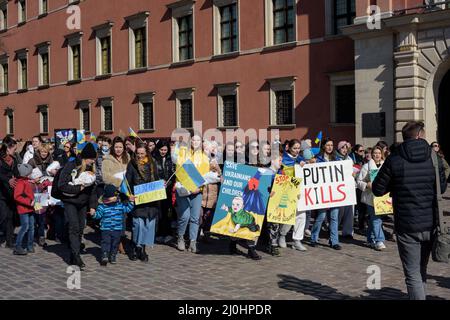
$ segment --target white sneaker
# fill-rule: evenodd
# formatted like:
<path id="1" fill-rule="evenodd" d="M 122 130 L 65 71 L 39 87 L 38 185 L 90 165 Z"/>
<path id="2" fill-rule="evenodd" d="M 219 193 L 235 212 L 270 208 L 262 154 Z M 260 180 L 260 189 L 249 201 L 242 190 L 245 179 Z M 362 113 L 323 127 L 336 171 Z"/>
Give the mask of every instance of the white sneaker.
<path id="1" fill-rule="evenodd" d="M 307 228 L 304 232 L 305 235 L 309 237 L 311 236 L 311 231 L 308 229 Z"/>
<path id="2" fill-rule="evenodd" d="M 296 250 L 303 251 L 307 251 L 306 247 L 304 247 L 300 240 L 294 240 L 294 247 Z"/>
<path id="3" fill-rule="evenodd" d="M 287 246 L 285 236 L 281 235 L 280 236 L 278 240 L 278 243 L 280 248 L 287 248 Z"/>
<path id="4" fill-rule="evenodd" d="M 375 250 L 379 251 L 383 251 L 382 250 L 386 249 L 386 247 L 383 242 L 377 242 L 375 245 Z"/>

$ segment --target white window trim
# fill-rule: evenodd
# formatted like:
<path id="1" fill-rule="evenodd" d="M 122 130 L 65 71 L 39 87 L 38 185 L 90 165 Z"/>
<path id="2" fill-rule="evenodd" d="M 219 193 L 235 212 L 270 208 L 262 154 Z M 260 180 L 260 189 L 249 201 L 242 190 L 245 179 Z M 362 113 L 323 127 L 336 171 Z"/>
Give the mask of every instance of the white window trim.
<path id="1" fill-rule="evenodd" d="M 269 100 L 270 112 L 270 126 L 290 126 L 295 125 L 296 121 L 295 116 L 296 94 L 295 87 L 295 83 L 298 77 L 292 76 L 289 77 L 277 78 L 267 80 L 270 86 Z M 292 124 L 285 124 L 281 125 L 277 124 L 276 113 L 276 92 L 281 91 L 286 91 L 288 90 L 292 90 Z"/>
<path id="2" fill-rule="evenodd" d="M 228 54 L 235 52 L 239 52 L 240 48 L 240 4 L 239 0 L 213 0 L 213 32 L 214 42 L 213 51 L 214 55 Z M 238 47 L 237 50 L 227 53 L 222 53 L 221 42 L 221 29 L 220 25 L 221 19 L 220 12 L 220 8 L 226 6 L 230 5 L 232 4 L 236 4 L 237 33 L 237 43 Z"/>
<path id="3" fill-rule="evenodd" d="M 355 85 L 355 80 L 354 71 L 347 71 L 343 72 L 333 73 L 328 74 L 330 81 L 330 123 L 336 123 L 336 87 L 344 85 Z"/>
<path id="4" fill-rule="evenodd" d="M 39 105 L 38 108 L 39 115 L 40 131 L 41 134 L 48 134 L 50 130 L 49 111 L 48 105 Z M 48 130 L 47 132 L 43 131 L 43 116 L 42 114 L 45 110 L 47 113 L 47 126 Z"/>
<path id="5" fill-rule="evenodd" d="M 9 116 L 12 116 L 13 124 L 13 128 L 15 128 L 15 124 L 14 109 L 9 107 L 7 107 L 4 114 L 6 119 L 6 134 L 10 135 L 14 135 L 14 131 L 11 130 L 9 122 Z"/>
<path id="6" fill-rule="evenodd" d="M 79 117 L 80 121 L 80 125 L 79 126 L 81 130 L 91 131 L 91 101 L 89 100 L 81 100 L 77 102 L 78 107 L 80 116 Z M 89 128 L 87 129 L 83 127 L 83 110 L 86 110 L 87 108 L 89 115 Z"/>
<path id="7" fill-rule="evenodd" d="M 72 47 L 79 44 L 80 46 L 80 79 L 76 79 L 78 80 L 82 80 L 83 70 L 83 53 L 82 38 L 83 32 L 76 32 L 74 33 L 66 36 L 67 41 L 68 63 L 68 81 L 73 81 L 74 79 L 73 68 L 73 54 Z"/>
<path id="8" fill-rule="evenodd" d="M 38 86 L 49 85 L 50 83 L 50 42 L 46 42 L 36 45 L 36 47 L 38 54 Z M 43 64 L 42 55 L 47 53 L 48 55 L 48 84 L 44 84 L 43 81 Z"/>
<path id="9" fill-rule="evenodd" d="M 135 39 L 134 30 L 144 27 L 145 29 L 146 44 L 145 49 L 145 57 L 146 63 L 144 67 L 145 69 L 149 65 L 148 44 L 148 20 L 149 12 L 145 11 L 125 18 L 128 24 L 129 36 L 129 70 L 132 70 L 136 69 L 135 52 Z"/>
<path id="10" fill-rule="evenodd" d="M 48 0 L 47 3 L 47 9 L 46 7 L 47 11 L 45 12 L 43 11 L 44 7 L 43 4 L 43 0 L 39 0 L 39 9 L 38 14 L 40 15 L 48 13 Z"/>
<path id="11" fill-rule="evenodd" d="M 155 105 L 154 100 L 155 92 L 146 92 L 148 93 L 143 93 L 137 94 L 139 109 L 139 130 L 148 131 L 154 131 L 155 129 Z M 152 103 L 152 114 L 153 112 L 152 120 L 153 118 L 152 128 L 144 128 L 144 115 L 143 104 L 145 103 Z"/>
<path id="12" fill-rule="evenodd" d="M 101 108 L 101 131 L 104 132 L 114 131 L 114 115 L 113 98 L 111 97 L 104 97 L 106 98 L 101 98 L 99 99 Z M 105 125 L 105 118 L 104 107 L 107 106 L 111 106 L 111 114 L 112 126 L 111 130 L 106 130 Z"/>
<path id="13" fill-rule="evenodd" d="M 195 10 L 194 6 L 196 1 L 194 0 L 181 0 L 166 6 L 171 9 L 172 15 L 172 62 L 175 63 L 179 62 L 188 61 L 195 59 L 196 54 L 195 45 Z M 192 35 L 193 49 L 193 55 L 191 59 L 185 60 L 180 60 L 179 53 L 179 32 L 178 19 L 189 15 L 192 15 L 192 29 L 193 37 Z"/>
<path id="14" fill-rule="evenodd" d="M 176 126 L 177 128 L 181 128 L 181 105 L 180 101 L 183 100 L 187 99 L 191 99 L 192 113 L 192 126 L 194 122 L 194 113 L 195 115 L 194 108 L 194 93 L 196 89 L 193 87 L 189 88 L 178 89 L 174 90 L 175 95 L 176 99 Z M 188 127 L 190 128 L 183 128 L 186 129 L 192 129 L 192 127 Z"/>
<path id="15" fill-rule="evenodd" d="M 273 16 L 273 0 L 265 0 L 265 14 L 264 12 L 265 20 L 265 47 L 284 45 L 282 44 L 297 42 L 298 36 L 298 16 L 297 14 L 298 0 L 294 0 L 294 12 L 295 16 L 294 23 L 294 40 L 292 41 L 279 44 L 275 44 L 274 42 L 273 23 L 274 25 Z"/>
<path id="16" fill-rule="evenodd" d="M 225 128 L 223 121 L 223 96 L 236 95 L 236 123 L 233 127 L 239 127 L 239 89 L 240 83 L 236 82 L 237 83 L 222 84 L 214 85 L 217 89 L 217 122 L 219 128 Z"/>
<path id="17" fill-rule="evenodd" d="M 21 12 L 23 8 L 22 5 L 22 1 L 19 0 L 17 3 L 18 13 L 18 22 L 19 24 L 27 21 L 27 8 L 26 4 L 27 4 L 26 0 L 23 0 L 25 7 L 24 6 L 25 12 L 25 18 L 23 21 L 22 18 Z"/>
<path id="18" fill-rule="evenodd" d="M 112 33 L 112 28 L 114 23 L 110 21 L 105 24 L 91 28 L 94 30 L 96 38 L 96 75 L 99 76 L 104 75 L 102 72 L 102 64 L 101 43 L 101 39 L 108 37 L 110 38 L 110 74 L 113 73 L 113 65 L 112 48 L 113 44 Z"/>
<path id="19" fill-rule="evenodd" d="M 7 54 L 3 54 L 5 55 L 0 56 L 0 93 L 4 93 L 10 90 L 6 90 L 4 83 L 4 70 L 3 65 L 6 64 L 7 64 L 8 68 L 8 75 L 9 73 L 9 57 Z M 8 78 L 8 82 L 9 84 L 9 80 Z"/>
<path id="20" fill-rule="evenodd" d="M 29 65 L 28 60 L 28 49 L 23 49 L 16 51 L 16 57 L 18 69 L 18 78 L 17 76 L 18 82 L 18 90 L 20 90 L 27 89 L 29 80 L 28 73 L 28 69 Z M 27 79 L 26 88 L 22 87 L 22 61 L 20 61 L 24 59 L 27 61 L 27 65 L 26 72 Z"/>
<path id="21" fill-rule="evenodd" d="M 0 3 L 0 30 L 4 30 L 7 29 L 8 23 L 7 19 L 5 22 L 5 18 L 4 16 L 3 11 L 6 10 L 8 16 L 8 1 L 4 0 Z"/>

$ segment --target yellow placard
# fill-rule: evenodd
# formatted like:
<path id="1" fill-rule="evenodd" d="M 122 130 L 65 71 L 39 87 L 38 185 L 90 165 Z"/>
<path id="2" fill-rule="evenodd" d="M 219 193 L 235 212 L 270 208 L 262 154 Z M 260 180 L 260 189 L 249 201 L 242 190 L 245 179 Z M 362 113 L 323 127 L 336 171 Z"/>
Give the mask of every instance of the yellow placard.
<path id="1" fill-rule="evenodd" d="M 236 232 L 230 232 L 235 226 L 231 219 L 231 215 L 227 214 L 225 218 L 221 220 L 217 223 L 211 226 L 211 232 L 223 235 L 231 236 L 232 237 L 250 240 L 254 241 L 260 234 L 260 231 L 256 232 L 252 232 L 247 228 L 241 228 Z M 255 219 L 255 224 L 260 226 L 263 224 L 264 216 L 255 214 L 251 212 L 249 212 Z"/>
<path id="2" fill-rule="evenodd" d="M 135 204 L 138 205 L 152 202 L 167 199 L 167 195 L 165 189 L 161 190 L 158 190 L 137 195 L 135 200 Z"/>
<path id="3" fill-rule="evenodd" d="M 297 208 L 297 204 L 300 193 L 300 186 L 302 179 L 284 175 L 276 175 L 275 177 L 270 198 L 269 200 L 267 214 L 267 222 L 293 225 L 295 224 L 295 220 Z"/>
<path id="4" fill-rule="evenodd" d="M 387 194 L 381 197 L 374 197 L 374 204 L 375 214 L 378 215 L 393 214 L 393 210 L 392 199 L 390 195 L 390 193 Z"/>

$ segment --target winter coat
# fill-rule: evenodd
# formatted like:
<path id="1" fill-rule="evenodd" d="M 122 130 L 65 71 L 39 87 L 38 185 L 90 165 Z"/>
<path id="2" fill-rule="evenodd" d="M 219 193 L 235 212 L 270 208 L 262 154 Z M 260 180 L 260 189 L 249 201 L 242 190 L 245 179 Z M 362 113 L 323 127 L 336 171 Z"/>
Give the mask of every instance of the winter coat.
<path id="1" fill-rule="evenodd" d="M 10 187 L 9 180 L 14 177 L 19 177 L 17 166 L 18 165 L 17 161 L 13 156 L 13 162 L 11 166 L 6 163 L 3 158 L 0 157 L 0 199 L 9 201 L 13 201 L 14 193 L 12 188 Z"/>
<path id="2" fill-rule="evenodd" d="M 212 184 L 208 184 L 203 188 L 202 197 L 202 207 L 210 209 L 215 208 L 218 199 L 218 195 L 220 187 L 220 183 L 210 183 Z M 211 171 L 216 172 L 219 176 L 220 177 L 222 173 L 221 172 L 219 165 L 215 164 L 217 165 L 211 165 Z"/>
<path id="3" fill-rule="evenodd" d="M 27 150 L 24 155 L 23 158 L 22 163 L 24 164 L 28 164 L 29 161 L 34 158 L 35 151 L 32 145 L 29 145 L 27 148 Z"/>
<path id="4" fill-rule="evenodd" d="M 63 151 L 59 149 L 57 150 L 55 150 L 55 154 L 53 156 L 55 161 L 57 161 L 60 163 L 61 167 L 63 167 L 68 163 L 66 162 L 75 161 L 76 157 L 76 156 L 72 151 L 69 156 Z"/>
<path id="5" fill-rule="evenodd" d="M 385 161 L 375 180 L 372 184 L 372 190 L 375 196 L 382 196 L 390 191 L 393 200 L 395 228 L 398 234 L 432 231 L 435 225 L 434 217 L 437 211 L 435 178 L 435 169 L 432 161 L 431 154 L 432 150 L 426 140 L 420 139 L 412 139 L 402 143 L 395 154 L 391 154 Z M 442 161 L 438 159 L 439 165 L 440 181 L 442 193 L 446 190 L 446 183 Z"/>
<path id="6" fill-rule="evenodd" d="M 103 183 L 107 184 L 111 184 L 118 188 L 119 188 L 123 180 L 123 176 L 119 178 L 113 176 L 121 172 L 126 172 L 129 160 L 127 153 L 127 162 L 125 165 L 121 160 L 117 160 L 114 156 L 110 155 L 104 155 L 102 162 L 102 175 Z"/>
<path id="7" fill-rule="evenodd" d="M 41 171 L 43 175 L 46 175 L 46 170 L 49 165 L 53 162 L 53 158 L 51 154 L 48 155 L 46 159 L 42 159 L 39 153 L 37 152 L 36 152 L 33 157 L 33 158 L 28 161 L 28 164 L 32 166 L 33 168 L 37 168 Z"/>
<path id="8" fill-rule="evenodd" d="M 14 201 L 15 199 L 18 214 L 24 214 L 34 212 L 34 206 L 31 205 L 34 200 L 33 183 L 29 179 L 24 177 L 18 178 L 16 187 L 14 190 Z"/>
<path id="9" fill-rule="evenodd" d="M 97 208 L 94 216 L 92 217 L 95 219 L 101 219 L 100 224 L 100 229 L 104 231 L 121 231 L 125 230 L 124 219 L 125 215 L 133 210 L 134 206 L 132 202 L 123 202 L 117 201 L 113 203 L 104 203 L 101 201 Z"/>
<path id="10" fill-rule="evenodd" d="M 68 162 L 61 171 L 57 186 L 64 195 L 61 200 L 65 203 L 72 204 L 78 207 L 86 206 L 88 208 L 97 208 L 97 201 L 96 186 L 95 184 L 84 188 L 85 189 L 81 190 L 81 185 L 73 185 L 69 184 L 72 180 L 72 174 L 76 177 L 80 176 L 81 170 L 81 160 L 77 160 L 72 162 Z"/>
<path id="11" fill-rule="evenodd" d="M 294 158 L 293 156 L 288 153 L 289 152 L 284 151 L 283 153 L 282 162 L 283 173 L 289 176 L 295 176 L 295 164 L 299 164 L 303 161 L 305 161 L 303 157 L 300 155 Z"/>
<path id="12" fill-rule="evenodd" d="M 442 159 L 444 169 L 446 178 L 448 180 L 450 176 L 450 167 L 447 161 L 442 157 L 441 159 Z"/>
<path id="13" fill-rule="evenodd" d="M 371 170 L 376 170 L 380 169 L 382 167 L 378 168 L 373 159 L 371 159 L 368 163 L 364 164 L 360 172 L 357 177 L 356 181 L 358 189 L 362 191 L 361 198 L 361 202 L 373 207 L 374 205 L 374 196 L 371 189 L 367 187 L 367 183 L 372 181 L 370 179 L 370 174 Z M 381 165 L 385 162 L 381 161 Z"/>

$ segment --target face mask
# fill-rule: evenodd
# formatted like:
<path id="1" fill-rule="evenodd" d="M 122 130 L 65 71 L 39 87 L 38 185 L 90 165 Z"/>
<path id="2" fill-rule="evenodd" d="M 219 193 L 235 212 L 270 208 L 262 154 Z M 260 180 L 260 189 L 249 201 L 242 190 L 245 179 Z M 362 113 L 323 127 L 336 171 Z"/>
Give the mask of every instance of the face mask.
<path id="1" fill-rule="evenodd" d="M 105 146 L 102 146 L 102 152 L 104 153 L 108 153 L 109 152 L 109 148 Z"/>

